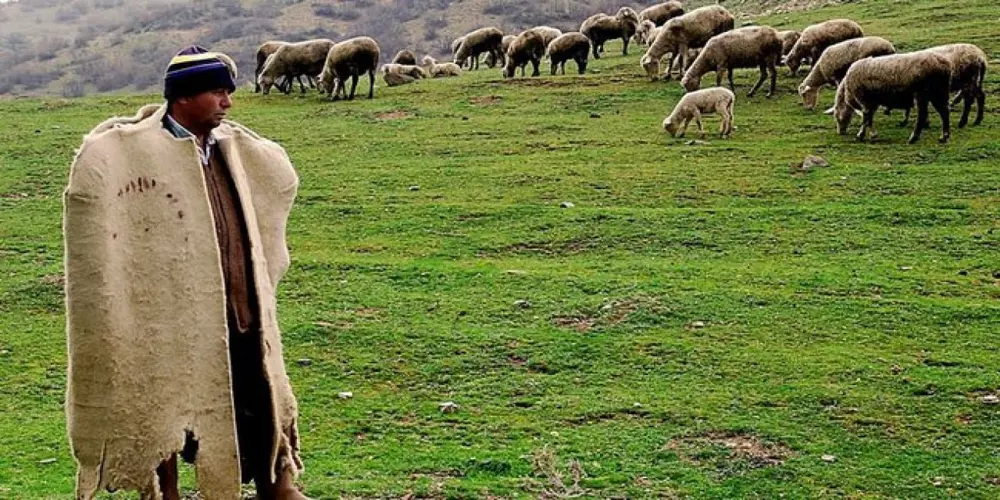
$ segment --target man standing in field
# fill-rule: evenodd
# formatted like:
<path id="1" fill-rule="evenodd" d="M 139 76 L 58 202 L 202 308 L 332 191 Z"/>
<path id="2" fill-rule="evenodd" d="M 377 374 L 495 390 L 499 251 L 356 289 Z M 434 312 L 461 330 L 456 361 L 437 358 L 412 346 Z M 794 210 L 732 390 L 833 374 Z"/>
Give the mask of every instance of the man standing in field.
<path id="1" fill-rule="evenodd" d="M 67 326 L 69 359 L 66 408 L 69 437 L 77 464 L 77 498 L 89 500 L 102 489 L 137 490 L 144 499 L 179 499 L 177 455 L 195 464 L 199 489 L 206 500 L 240 498 L 240 483 L 254 480 L 260 499 L 304 499 L 294 484 L 300 470 L 296 402 L 285 371 L 276 313 L 275 287 L 289 265 L 284 229 L 299 181 L 284 149 L 234 122 L 224 121 L 235 86 L 235 65 L 229 57 L 192 46 L 171 59 L 164 82 L 165 104 L 142 107 L 135 117 L 109 119 L 87 134 L 72 166 L 64 201 Z"/>

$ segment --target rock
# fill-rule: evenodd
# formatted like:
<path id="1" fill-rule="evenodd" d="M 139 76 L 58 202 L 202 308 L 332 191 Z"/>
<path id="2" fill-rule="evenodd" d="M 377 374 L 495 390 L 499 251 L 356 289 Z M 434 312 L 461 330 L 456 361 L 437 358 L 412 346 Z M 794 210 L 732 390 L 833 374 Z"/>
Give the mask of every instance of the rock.
<path id="1" fill-rule="evenodd" d="M 993 394 L 992 394 L 981 397 L 982 404 L 993 405 L 1000 403 L 1000 397 Z"/>
<path id="2" fill-rule="evenodd" d="M 827 160 L 821 157 L 813 155 L 808 155 L 799 166 L 799 170 L 806 171 L 816 168 L 822 168 L 829 167 L 830 165 Z"/>
<path id="3" fill-rule="evenodd" d="M 460 408 L 460 406 L 453 402 L 449 401 L 445 402 L 439 404 L 439 410 L 443 413 L 449 414 L 457 412 Z"/>
<path id="4" fill-rule="evenodd" d="M 601 118 L 601 115 L 595 112 L 591 112 L 593 113 L 590 113 L 590 118 L 594 119 Z"/>
<path id="5" fill-rule="evenodd" d="M 518 275 L 525 275 L 528 273 L 527 272 L 523 270 L 513 269 L 503 271 L 507 274 Z"/>
<path id="6" fill-rule="evenodd" d="M 690 140 L 685 143 L 685 144 L 689 146 L 702 145 L 709 145 L 710 143 L 706 141 L 700 140 Z"/>
<path id="7" fill-rule="evenodd" d="M 909 271 L 913 269 L 913 267 L 911 266 L 902 266 L 901 265 L 900 270 L 905 271 Z"/>
<path id="8" fill-rule="evenodd" d="M 338 393 L 338 398 L 346 400 L 347 399 L 352 399 L 353 397 L 353 392 L 347 391 L 342 392 Z"/>
<path id="9" fill-rule="evenodd" d="M 0 350 L 0 356 L 5 356 L 11 353 L 10 352 L 10 351 L 6 349 L 2 349 L 4 350 Z"/>
<path id="10" fill-rule="evenodd" d="M 573 203 L 568 201 L 565 201 L 560 204 L 560 207 L 566 209 L 575 207 L 575 203 L 574 205 Z"/>
<path id="11" fill-rule="evenodd" d="M 299 366 L 306 367 L 311 366 L 312 362 L 312 360 L 308 358 L 297 359 L 297 363 Z"/>
<path id="12" fill-rule="evenodd" d="M 463 116 L 461 119 L 464 121 L 468 121 L 469 119 L 469 117 L 467 116 Z"/>
<path id="13" fill-rule="evenodd" d="M 832 463 L 836 461 L 837 460 L 835 456 L 827 454 L 828 455 L 822 455 L 821 460 L 828 463 Z"/>
<path id="14" fill-rule="evenodd" d="M 995 279 L 1000 279 L 1000 270 L 994 270 L 992 273 L 992 277 Z"/>
<path id="15" fill-rule="evenodd" d="M 694 328 L 698 329 L 703 328 L 706 326 L 705 322 L 701 321 L 695 321 L 690 324 L 690 328 Z"/>
<path id="16" fill-rule="evenodd" d="M 967 276 L 968 274 L 968 270 L 963 269 L 959 271 L 958 274 L 962 276 Z"/>
<path id="17" fill-rule="evenodd" d="M 932 485 L 936 487 L 939 487 L 943 485 L 944 479 L 943 477 L 937 477 L 932 480 Z"/>
<path id="18" fill-rule="evenodd" d="M 420 186 L 418 185 L 412 185 L 407 189 L 410 191 L 418 191 L 420 190 Z"/>
<path id="19" fill-rule="evenodd" d="M 528 301 L 526 300 L 518 300 L 514 302 L 514 306 L 520 308 L 524 309 L 531 308 L 532 304 Z"/>
<path id="20" fill-rule="evenodd" d="M 633 408 L 642 408 L 643 405 L 641 403 L 637 402 L 636 402 L 634 403 L 633 404 Z"/>
<path id="21" fill-rule="evenodd" d="M 42 465 L 46 465 L 55 463 L 58 460 L 55 458 L 49 458 L 41 460 L 38 463 Z"/>

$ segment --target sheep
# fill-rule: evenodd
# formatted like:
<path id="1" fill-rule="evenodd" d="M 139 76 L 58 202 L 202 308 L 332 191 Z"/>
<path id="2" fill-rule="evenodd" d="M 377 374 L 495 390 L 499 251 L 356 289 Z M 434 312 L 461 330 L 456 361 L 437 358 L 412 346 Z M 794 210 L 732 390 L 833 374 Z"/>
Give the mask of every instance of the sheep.
<path id="1" fill-rule="evenodd" d="M 386 64 L 381 67 L 380 71 L 386 84 L 390 86 L 396 86 L 414 82 L 419 79 L 428 78 L 428 73 L 420 66 L 391 63 L 392 64 Z"/>
<path id="2" fill-rule="evenodd" d="M 504 61 L 501 47 L 503 36 L 503 32 L 497 28 L 493 27 L 486 27 L 474 31 L 464 36 L 462 41 L 455 52 L 454 62 L 462 66 L 465 61 L 469 60 L 470 69 L 478 69 L 479 65 L 479 55 L 485 52 L 493 54 L 495 59 L 501 63 Z"/>
<path id="3" fill-rule="evenodd" d="M 392 60 L 392 64 L 407 65 L 411 66 L 416 65 L 416 55 L 412 51 L 408 50 L 400 50 L 396 54 Z"/>
<path id="4" fill-rule="evenodd" d="M 449 77 L 456 77 L 461 75 L 462 69 L 456 64 L 451 62 L 439 63 L 432 57 L 428 55 L 422 59 L 421 64 L 426 73 L 428 73 L 432 78 Z"/>
<path id="5" fill-rule="evenodd" d="M 896 50 L 891 43 L 881 37 L 863 37 L 848 40 L 829 46 L 811 68 L 810 72 L 799 86 L 798 91 L 803 100 L 803 105 L 808 109 L 814 109 L 817 103 L 819 93 L 823 86 L 828 85 L 837 86 L 853 63 L 864 58 L 895 54 Z"/>
<path id="6" fill-rule="evenodd" d="M 532 31 L 538 34 L 542 37 L 544 45 L 546 49 L 551 42 L 563 34 L 561 30 L 548 26 L 537 26 L 527 31 Z"/>
<path id="7" fill-rule="evenodd" d="M 949 91 L 958 93 L 951 105 L 953 105 L 964 99 L 963 113 L 958 126 L 963 129 L 967 124 L 973 101 L 977 102 L 977 115 L 974 125 L 981 124 L 984 112 L 985 94 L 983 87 L 983 83 L 987 69 L 987 57 L 983 49 L 971 44 L 962 43 L 933 47 L 926 50 L 946 57 L 952 65 L 952 76 Z"/>
<path id="8" fill-rule="evenodd" d="M 751 26 L 728 31 L 710 39 L 682 78 L 681 85 L 688 91 L 698 90 L 703 75 L 710 71 L 716 71 L 716 86 L 721 85 L 722 74 L 727 73 L 730 89 L 735 90 L 733 80 L 733 69 L 760 67 L 760 78 L 747 95 L 752 97 L 770 74 L 770 87 L 766 97 L 772 96 L 776 88 L 777 72 L 776 66 L 781 57 L 781 42 L 775 29 L 762 26 Z"/>
<path id="9" fill-rule="evenodd" d="M 909 140 L 910 145 L 919 140 L 922 130 L 928 126 L 928 103 L 934 106 L 942 121 L 942 134 L 938 142 L 946 143 L 950 136 L 950 127 L 948 103 L 951 78 L 951 64 L 947 58 L 931 50 L 862 59 L 851 65 L 837 89 L 834 107 L 825 113 L 834 115 L 840 135 L 846 135 L 854 113 L 863 115 L 863 123 L 857 135 L 858 141 L 864 141 L 869 134 L 873 141 L 878 135 L 873 124 L 874 115 L 881 105 L 891 109 L 909 109 L 915 101 L 918 109 L 918 119 Z"/>
<path id="10" fill-rule="evenodd" d="M 804 58 L 810 58 L 813 64 L 819 59 L 825 49 L 834 44 L 851 39 L 863 37 L 863 30 L 856 22 L 846 19 L 836 19 L 812 25 L 802 31 L 799 38 L 786 56 L 784 61 L 790 71 L 790 75 L 796 76 Z"/>
<path id="11" fill-rule="evenodd" d="M 511 43 L 516 37 L 513 35 L 506 35 L 502 38 L 501 47 L 501 52 L 505 54 Z M 492 52 L 488 53 L 484 61 L 487 66 L 492 69 L 496 67 L 498 60 Z"/>
<path id="12" fill-rule="evenodd" d="M 657 27 L 653 21 L 646 19 L 640 22 L 637 26 L 635 34 L 633 36 L 633 40 L 641 45 L 648 46 L 649 41 L 653 39 L 650 35 Z"/>
<path id="13" fill-rule="evenodd" d="M 288 44 L 287 42 L 279 41 L 268 41 L 261 44 L 256 51 L 256 66 L 254 74 L 255 93 L 259 93 L 261 89 L 259 82 L 259 77 L 268 57 L 273 54 L 282 46 Z"/>
<path id="14" fill-rule="evenodd" d="M 323 39 L 316 39 L 307 41 L 287 44 L 279 47 L 266 61 L 258 78 L 263 94 L 268 95 L 271 87 L 277 82 L 278 78 L 284 76 L 289 79 L 289 86 L 286 93 L 291 89 L 291 79 L 301 75 L 312 76 L 317 75 L 323 70 L 327 55 L 334 44 L 333 40 Z M 300 79 L 300 86 L 303 93 L 306 91 Z"/>
<path id="15" fill-rule="evenodd" d="M 621 38 L 623 43 L 623 55 L 628 55 L 628 47 L 630 40 L 635 33 L 639 23 L 638 15 L 635 10 L 628 7 L 621 7 L 614 17 L 603 14 L 597 14 L 584 21 L 580 28 L 580 32 L 589 38 L 592 43 L 592 51 L 595 59 L 599 59 L 605 42 L 612 39 Z"/>
<path id="16" fill-rule="evenodd" d="M 663 129 L 673 137 L 683 137 L 691 120 L 695 120 L 700 135 L 703 140 L 706 134 L 701 121 L 702 114 L 718 113 L 721 117 L 720 138 L 728 138 L 733 130 L 735 95 L 732 91 L 723 87 L 714 87 L 686 93 L 676 105 L 670 115 L 663 120 Z"/>
<path id="17" fill-rule="evenodd" d="M 568 60 L 573 59 L 577 64 L 579 74 L 584 74 L 586 70 L 590 49 L 591 51 L 590 39 L 581 33 L 577 32 L 571 32 L 562 35 L 551 42 L 547 47 L 546 54 L 549 58 L 551 62 L 551 74 L 555 75 L 560 66 L 562 69 L 562 74 L 565 74 L 565 65 Z"/>
<path id="18" fill-rule="evenodd" d="M 460 49 L 461 43 L 465 40 L 465 36 L 456 38 L 451 45 L 451 50 L 453 57 L 457 54 L 459 47 Z M 464 67 L 466 61 L 462 61 L 459 65 Z"/>
<path id="19" fill-rule="evenodd" d="M 791 30 L 787 30 L 783 31 L 779 31 L 778 36 L 782 43 L 782 64 L 785 58 L 791 50 L 800 37 L 801 35 L 799 31 Z"/>
<path id="20" fill-rule="evenodd" d="M 351 77 L 352 83 L 350 94 L 344 98 L 354 100 L 359 75 L 367 72 L 369 79 L 369 99 L 373 99 L 375 70 L 378 65 L 380 54 L 380 50 L 376 41 L 368 37 L 357 37 L 335 44 L 329 51 L 320 79 L 321 90 L 325 92 L 332 100 L 337 100 L 345 93 L 346 80 Z"/>
<path id="21" fill-rule="evenodd" d="M 520 68 L 522 77 L 525 76 L 525 66 L 530 62 L 533 67 L 532 76 L 540 76 L 539 65 L 542 57 L 545 52 L 545 47 L 543 38 L 539 33 L 533 30 L 527 30 L 518 35 L 511 44 L 506 54 L 506 61 L 503 70 L 503 74 L 505 78 L 513 78 L 517 68 Z"/>
<path id="22" fill-rule="evenodd" d="M 639 12 L 638 17 L 640 21 L 649 20 L 653 22 L 657 27 L 663 25 L 671 19 L 684 14 L 684 10 L 680 1 L 670 1 L 658 4 L 649 7 Z"/>
<path id="23" fill-rule="evenodd" d="M 664 55 L 670 52 L 672 56 L 664 77 L 669 80 L 675 63 L 680 58 L 681 68 L 688 68 L 688 49 L 703 47 L 712 37 L 733 29 L 735 25 L 735 19 L 726 8 L 716 5 L 702 7 L 670 20 L 665 24 L 640 61 L 641 65 L 652 80 L 659 78 L 660 62 Z"/>

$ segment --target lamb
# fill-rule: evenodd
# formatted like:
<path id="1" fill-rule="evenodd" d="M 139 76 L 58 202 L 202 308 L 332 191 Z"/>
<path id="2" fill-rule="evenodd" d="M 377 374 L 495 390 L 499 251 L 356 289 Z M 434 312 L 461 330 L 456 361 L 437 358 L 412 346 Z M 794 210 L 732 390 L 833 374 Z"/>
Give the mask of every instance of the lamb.
<path id="1" fill-rule="evenodd" d="M 588 62 L 589 53 L 591 49 L 590 39 L 581 33 L 577 32 L 571 32 L 562 35 L 554 40 L 548 45 L 546 53 L 551 62 L 551 74 L 555 75 L 560 66 L 562 70 L 562 74 L 565 74 L 565 65 L 568 60 L 574 60 L 578 67 L 578 73 L 582 75 L 585 73 Z"/>
<path id="2" fill-rule="evenodd" d="M 439 63 L 432 57 L 428 55 L 422 59 L 421 64 L 426 73 L 428 73 L 432 78 L 451 77 L 456 77 L 461 75 L 462 69 L 456 64 L 451 62 Z"/>
<path id="3" fill-rule="evenodd" d="M 525 76 L 525 66 L 530 62 L 533 67 L 533 71 L 532 76 L 540 76 L 539 67 L 541 59 L 545 52 L 545 45 L 542 36 L 537 32 L 533 30 L 527 30 L 518 35 L 511 44 L 506 54 L 506 60 L 503 72 L 505 78 L 513 78 L 517 68 L 520 68 L 522 77 Z"/>
<path id="4" fill-rule="evenodd" d="M 814 64 L 819 59 L 825 49 L 834 44 L 851 39 L 863 37 L 863 30 L 856 22 L 846 19 L 836 19 L 808 26 L 802 33 L 785 58 L 785 63 L 788 67 L 792 76 L 796 76 L 804 58 L 809 58 Z"/>
<path id="5" fill-rule="evenodd" d="M 862 37 L 841 42 L 828 47 L 813 65 L 809 73 L 799 86 L 798 91 L 803 100 L 803 105 L 808 109 L 814 109 L 817 103 L 819 92 L 826 85 L 837 86 L 853 63 L 864 58 L 895 54 L 896 50 L 891 43 L 881 37 Z"/>
<path id="6" fill-rule="evenodd" d="M 592 41 L 592 51 L 595 59 L 599 59 L 605 42 L 612 39 L 621 38 L 623 43 L 623 55 L 628 55 L 628 46 L 631 38 L 635 33 L 639 23 L 638 15 L 635 10 L 628 7 L 621 7 L 614 17 L 603 14 L 594 15 L 583 22 L 579 31 Z"/>
<path id="7" fill-rule="evenodd" d="M 684 14 L 684 10 L 680 1 L 670 1 L 658 4 L 649 7 L 641 11 L 638 15 L 639 21 L 650 20 L 658 27 L 663 25 L 671 19 Z"/>
<path id="8" fill-rule="evenodd" d="M 786 30 L 784 31 L 779 31 L 778 34 L 779 38 L 782 42 L 782 53 L 783 61 L 800 37 L 801 35 L 799 31 L 791 30 Z"/>
<path id="9" fill-rule="evenodd" d="M 353 101 L 360 73 L 368 73 L 370 86 L 368 98 L 372 100 L 374 89 L 374 78 L 380 55 L 380 50 L 376 41 L 368 37 L 357 37 L 335 44 L 329 51 L 320 79 L 321 90 L 325 92 L 333 100 L 337 100 L 345 93 L 346 80 L 351 77 L 352 85 L 349 96 L 343 97 Z"/>
<path id="10" fill-rule="evenodd" d="M 651 79 L 655 81 L 660 75 L 660 61 L 669 51 L 672 55 L 665 76 L 669 80 L 675 63 L 679 58 L 682 68 L 688 68 L 688 50 L 695 48 L 702 48 L 713 36 L 732 30 L 735 25 L 735 19 L 727 9 L 716 4 L 699 8 L 671 20 L 665 24 L 640 61 L 641 65 Z"/>
<path id="11" fill-rule="evenodd" d="M 960 43 L 934 47 L 926 50 L 945 57 L 952 64 L 952 76 L 949 91 L 958 92 L 952 104 L 964 99 L 963 113 L 958 125 L 961 129 L 967 125 L 973 101 L 977 102 L 977 115 L 974 125 L 981 124 L 984 112 L 985 94 L 983 87 L 987 66 L 987 56 L 982 49 L 972 44 Z"/>
<path id="12" fill-rule="evenodd" d="M 383 78 L 387 85 L 392 86 L 396 86 L 411 83 L 419 79 L 428 78 L 428 73 L 422 67 L 413 65 L 405 65 L 393 63 L 383 65 L 381 71 Z"/>
<path id="13" fill-rule="evenodd" d="M 312 76 L 317 75 L 323 70 L 327 55 L 335 43 L 328 39 L 317 39 L 307 41 L 287 44 L 279 47 L 272 55 L 268 57 L 258 79 L 264 95 L 269 94 L 270 89 L 282 75 L 289 79 L 289 87 L 286 92 L 291 90 L 291 79 L 301 75 Z M 301 91 L 305 93 L 305 88 L 300 80 Z"/>
<path id="14" fill-rule="evenodd" d="M 663 122 L 663 129 L 673 137 L 683 137 L 691 120 L 695 120 L 700 135 L 703 140 L 706 134 L 701 121 L 702 114 L 718 113 L 721 117 L 720 138 L 726 138 L 730 136 L 733 129 L 735 94 L 728 89 L 721 87 L 714 87 L 686 93 L 676 105 L 672 112 Z"/>
<path id="15" fill-rule="evenodd" d="M 411 66 L 416 65 L 416 55 L 412 51 L 408 50 L 401 50 L 397 52 L 392 61 L 392 64 L 407 65 Z"/>
<path id="16" fill-rule="evenodd" d="M 479 65 L 479 55 L 485 52 L 493 55 L 496 61 L 503 62 L 504 58 L 501 48 L 503 36 L 503 32 L 497 28 L 493 27 L 486 27 L 474 31 L 464 36 L 462 41 L 455 52 L 454 63 L 461 65 L 468 60 L 470 69 L 478 69 Z"/>
<path id="17" fill-rule="evenodd" d="M 268 57 L 273 54 L 282 46 L 288 44 L 288 42 L 278 41 L 268 41 L 261 44 L 256 51 L 256 66 L 254 75 L 255 93 L 259 93 L 261 90 L 259 82 L 259 76 L 262 71 Z"/>
<path id="18" fill-rule="evenodd" d="M 762 26 L 750 26 L 722 33 L 710 39 L 685 74 L 681 82 L 682 86 L 688 91 L 698 90 L 703 75 L 710 71 L 716 71 L 716 86 L 721 85 L 722 75 L 727 73 L 730 89 L 735 90 L 733 80 L 733 69 L 760 67 L 760 78 L 747 95 L 752 97 L 770 74 L 770 87 L 766 97 L 772 96 L 776 88 L 777 72 L 776 66 L 781 57 L 781 42 L 775 29 Z"/>
<path id="19" fill-rule="evenodd" d="M 502 40 L 501 45 L 501 51 L 504 55 L 512 42 L 516 37 L 513 35 L 505 35 Z M 497 59 L 493 53 L 488 53 L 484 61 L 488 67 L 493 68 L 497 65 Z"/>
<path id="20" fill-rule="evenodd" d="M 825 113 L 834 115 L 841 135 L 846 134 L 854 113 L 863 115 L 863 123 L 857 135 L 858 140 L 863 141 L 870 134 L 873 141 L 878 135 L 873 125 L 873 117 L 880 106 L 892 109 L 909 109 L 915 101 L 918 109 L 918 119 L 909 140 L 910 145 L 919 140 L 922 130 L 928 126 L 928 103 L 934 106 L 942 121 L 942 134 L 938 142 L 946 143 L 950 136 L 950 128 L 948 103 L 952 72 L 952 65 L 946 57 L 931 50 L 862 59 L 852 64 L 837 89 L 834 107 Z"/>

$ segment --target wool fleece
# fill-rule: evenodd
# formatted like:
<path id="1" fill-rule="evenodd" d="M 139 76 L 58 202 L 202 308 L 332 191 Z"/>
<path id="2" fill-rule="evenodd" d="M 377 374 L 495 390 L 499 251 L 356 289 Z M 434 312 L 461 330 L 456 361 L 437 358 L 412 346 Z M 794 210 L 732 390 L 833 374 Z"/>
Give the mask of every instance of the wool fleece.
<path id="1" fill-rule="evenodd" d="M 66 410 L 69 439 L 77 465 L 77 499 L 89 500 L 102 489 L 136 490 L 151 498 L 160 498 L 156 469 L 164 459 L 183 449 L 187 434 L 197 440 L 196 475 L 204 499 L 239 499 L 241 482 L 229 356 L 225 288 L 213 216 L 195 140 L 175 138 L 162 126 L 166 105 L 149 105 L 130 118 L 111 118 L 87 134 L 73 164 L 64 198 L 64 220 L 68 362 Z M 270 461 L 276 468 L 289 467 L 297 475 L 302 468 L 299 452 L 296 402 L 284 367 L 281 338 L 276 318 L 275 288 L 290 262 L 285 240 L 286 223 L 299 181 L 284 149 L 234 122 L 226 121 L 214 131 L 239 194 L 248 231 L 261 320 L 262 368 L 271 392 L 273 426 Z"/>

